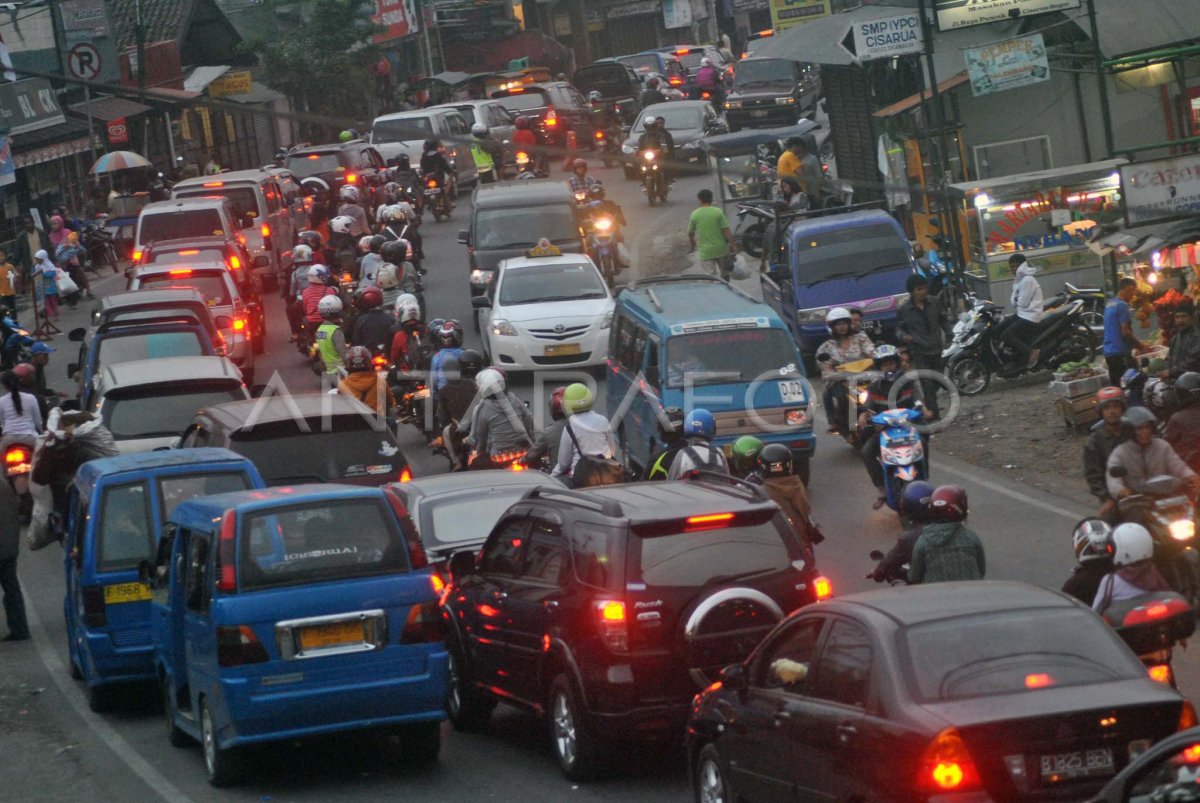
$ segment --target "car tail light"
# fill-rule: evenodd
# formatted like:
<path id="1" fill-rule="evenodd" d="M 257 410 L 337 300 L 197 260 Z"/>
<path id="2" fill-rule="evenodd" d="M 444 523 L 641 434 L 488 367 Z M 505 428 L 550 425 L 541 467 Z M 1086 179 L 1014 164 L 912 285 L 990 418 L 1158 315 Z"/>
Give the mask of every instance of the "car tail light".
<path id="1" fill-rule="evenodd" d="M 268 251 L 272 249 L 271 231 L 268 224 L 263 224 L 260 230 L 263 238 L 264 248 Z"/>
<path id="2" fill-rule="evenodd" d="M 544 124 L 549 127 L 555 127 L 558 122 L 557 112 L 551 107 L 546 113 L 543 119 Z"/>
<path id="3" fill-rule="evenodd" d="M 673 76 L 668 79 L 668 83 L 672 86 L 681 86 L 683 83 L 683 79 L 677 76 Z"/>
<path id="4" fill-rule="evenodd" d="M 604 140 L 606 135 L 603 131 L 595 131 L 595 139 L 599 141 Z"/>
<path id="5" fill-rule="evenodd" d="M 1171 664 L 1158 664 L 1147 667 L 1148 676 L 1154 681 L 1165 684 L 1170 684 L 1172 679 Z"/>
<path id="6" fill-rule="evenodd" d="M 619 652 L 624 652 L 628 650 L 628 634 L 625 602 L 618 600 L 600 600 L 595 603 L 595 609 L 603 643 L 611 650 Z"/>
<path id="7" fill-rule="evenodd" d="M 1033 673 L 1025 675 L 1024 684 L 1027 689 L 1049 688 L 1055 684 L 1053 677 L 1046 673 Z"/>
<path id="8" fill-rule="evenodd" d="M 691 51 L 687 48 L 681 48 L 675 50 L 675 55 L 688 55 Z"/>
<path id="9" fill-rule="evenodd" d="M 982 788 L 981 780 L 975 764 L 956 728 L 947 728 L 937 735 L 922 756 L 917 779 L 917 788 L 930 793 L 964 792 Z"/>
<path id="10" fill-rule="evenodd" d="M 814 591 L 816 599 L 819 601 L 831 598 L 833 594 L 832 583 L 827 577 L 819 576 L 814 580 Z"/>
<path id="11" fill-rule="evenodd" d="M 399 483 L 407 483 L 412 481 L 412 475 L 410 469 L 406 466 L 401 472 L 399 479 Z"/>
<path id="12" fill-rule="evenodd" d="M 1121 627 L 1129 627 L 1151 623 L 1155 621 L 1172 617 L 1181 613 L 1185 613 L 1190 607 L 1185 599 L 1180 597 L 1162 600 L 1135 607 L 1126 613 L 1121 623 Z"/>
<path id="13" fill-rule="evenodd" d="M 426 185 L 428 189 L 433 189 L 437 187 L 437 180 L 432 178 L 427 181 Z"/>
<path id="14" fill-rule="evenodd" d="M 173 269 L 168 272 L 170 277 L 188 277 L 193 275 L 193 270 L 189 269 Z"/>
<path id="15" fill-rule="evenodd" d="M 134 263 L 141 261 L 144 255 L 144 251 L 135 249 L 132 253 L 131 261 Z"/>
<path id="16" fill-rule="evenodd" d="M 27 445 L 13 445 L 7 449 L 4 455 L 6 475 L 10 477 L 26 474 L 31 471 L 32 451 Z"/>
<path id="17" fill-rule="evenodd" d="M 694 531 L 723 528 L 728 526 L 734 517 L 734 513 L 715 513 L 692 516 L 686 519 L 685 526 L 685 531 Z"/>
<path id="18" fill-rule="evenodd" d="M 194 256 L 199 255 L 200 252 L 199 249 L 188 249 L 177 252 L 182 256 Z"/>
<path id="19" fill-rule="evenodd" d="M 446 587 L 446 582 L 436 573 L 430 574 L 430 585 L 436 595 L 440 595 Z"/>
<path id="20" fill-rule="evenodd" d="M 244 625 L 236 626 L 218 626 L 216 630 L 217 653 L 218 663 L 220 667 L 232 667 L 267 662 L 269 657 L 264 646 L 251 627 Z"/>
<path id="21" fill-rule="evenodd" d="M 231 270 L 240 270 L 242 266 L 240 258 L 235 255 L 230 257 L 229 266 Z"/>
<path id="22" fill-rule="evenodd" d="M 82 588 L 83 608 L 83 625 L 91 628 L 102 627 L 106 626 L 106 610 L 103 586 L 88 586 Z"/>
<path id="23" fill-rule="evenodd" d="M 445 637 L 442 617 L 437 599 L 413 605 L 410 610 L 400 638 L 400 644 L 429 643 L 442 641 Z"/>
<path id="24" fill-rule="evenodd" d="M 410 526 L 405 526 L 405 520 L 408 516 L 408 511 L 402 500 L 394 493 L 385 491 L 385 496 L 397 520 L 407 544 L 411 567 L 415 569 L 420 569 L 428 566 L 428 558 L 419 538 Z M 404 471 L 408 471 L 407 466 Z"/>
<path id="25" fill-rule="evenodd" d="M 1184 700 L 1182 706 L 1179 719 L 1177 725 L 1177 731 L 1183 731 L 1197 726 L 1198 722 L 1196 711 L 1191 702 Z"/>
<path id="26" fill-rule="evenodd" d="M 387 358 L 381 354 L 379 355 L 375 355 L 372 359 L 372 366 L 377 371 L 386 370 L 387 366 Z"/>
<path id="27" fill-rule="evenodd" d="M 203 184 L 203 187 L 208 188 L 213 188 L 225 186 L 223 181 L 216 181 L 214 182 L 207 182 Z"/>
<path id="28" fill-rule="evenodd" d="M 1188 765 L 1192 765 L 1200 763 L 1200 743 L 1198 743 L 1186 748 L 1181 752 L 1180 759 L 1181 763 Z"/>
<path id="29" fill-rule="evenodd" d="M 247 325 L 247 319 L 242 317 L 235 317 L 233 320 L 233 331 L 238 332 L 245 332 Z"/>
<path id="30" fill-rule="evenodd" d="M 224 514 L 219 535 L 216 563 L 217 590 L 224 593 L 231 593 L 236 591 L 236 512 L 228 511 Z"/>

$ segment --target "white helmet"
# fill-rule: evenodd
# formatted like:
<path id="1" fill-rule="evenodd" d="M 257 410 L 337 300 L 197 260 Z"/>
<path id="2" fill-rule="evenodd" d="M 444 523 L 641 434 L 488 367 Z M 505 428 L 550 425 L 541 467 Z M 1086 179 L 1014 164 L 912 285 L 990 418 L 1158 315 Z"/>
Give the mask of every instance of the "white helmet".
<path id="1" fill-rule="evenodd" d="M 383 222 L 402 221 L 407 218 L 407 212 L 404 205 L 398 203 L 385 206 L 381 209 L 380 215 Z"/>
<path id="2" fill-rule="evenodd" d="M 313 252 L 310 246 L 303 244 L 298 244 L 293 249 L 293 263 L 311 263 L 313 256 Z"/>
<path id="3" fill-rule="evenodd" d="M 643 127 L 651 127 L 657 124 L 657 117 L 653 115 L 649 115 L 643 119 Z"/>
<path id="4" fill-rule="evenodd" d="M 700 66 L 712 66 L 712 62 L 710 58 L 706 57 L 702 57 L 700 61 Z"/>
<path id="5" fill-rule="evenodd" d="M 846 307 L 833 307 L 828 310 L 825 317 L 825 324 L 832 335 L 833 324 L 839 320 L 851 321 L 851 313 Z"/>
<path id="6" fill-rule="evenodd" d="M 398 322 L 403 323 L 408 321 L 419 320 L 421 316 L 419 300 L 413 294 L 405 293 L 397 297 L 394 306 L 396 315 Z"/>
<path id="7" fill-rule="evenodd" d="M 339 215 L 330 219 L 329 224 L 331 233 L 345 234 L 349 234 L 356 221 L 352 217 L 345 215 Z"/>
<path id="8" fill-rule="evenodd" d="M 326 267 L 321 264 L 316 264 L 309 268 L 307 275 L 308 280 L 312 282 L 324 282 L 329 275 Z"/>
<path id="9" fill-rule="evenodd" d="M 482 123 L 474 123 L 471 128 L 471 134 L 477 137 L 482 137 L 487 136 L 489 130 L 487 126 Z"/>
<path id="10" fill-rule="evenodd" d="M 372 235 L 367 235 L 360 238 L 358 242 L 358 248 L 360 251 L 367 252 L 371 250 L 370 246 L 371 246 Z"/>
<path id="11" fill-rule="evenodd" d="M 1148 530 L 1141 525 L 1132 523 L 1125 523 L 1116 527 L 1112 532 L 1111 538 L 1113 545 L 1113 562 L 1115 566 L 1126 566 L 1153 558 L 1154 540 Z"/>
<path id="12" fill-rule="evenodd" d="M 480 371 L 475 379 L 477 388 L 480 394 L 485 397 L 498 396 L 502 395 L 505 390 L 505 376 L 498 370 L 490 367 Z"/>
<path id="13" fill-rule="evenodd" d="M 1112 529 L 1108 524 L 1101 519 L 1095 518 L 1088 518 L 1079 522 L 1073 533 L 1073 547 L 1076 558 L 1080 563 L 1109 557 Z"/>
<path id="14" fill-rule="evenodd" d="M 342 187 L 339 192 L 339 197 L 344 200 L 354 203 L 358 203 L 360 196 L 358 188 L 352 185 L 347 184 Z"/>
<path id="15" fill-rule="evenodd" d="M 321 298 L 318 304 L 318 312 L 323 317 L 331 317 L 340 314 L 344 308 L 341 299 L 336 295 L 330 294 Z"/>

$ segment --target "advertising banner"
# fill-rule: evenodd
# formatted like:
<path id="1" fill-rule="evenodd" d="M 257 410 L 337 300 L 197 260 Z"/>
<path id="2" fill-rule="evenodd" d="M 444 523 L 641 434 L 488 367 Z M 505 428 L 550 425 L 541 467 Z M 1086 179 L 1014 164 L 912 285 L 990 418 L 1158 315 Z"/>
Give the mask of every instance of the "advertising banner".
<path id="1" fill-rule="evenodd" d="M 776 34 L 796 25 L 826 16 L 830 13 L 830 0 L 770 0 L 770 8 L 773 27 Z"/>
<path id="2" fill-rule="evenodd" d="M 1041 33 L 964 51 L 973 95 L 979 96 L 1038 83 L 1049 80 L 1050 74 L 1046 51 Z"/>
<path id="3" fill-rule="evenodd" d="M 371 17 L 372 21 L 387 28 L 384 32 L 375 35 L 372 40 L 376 43 L 382 43 L 420 32 L 420 23 L 415 4 L 417 0 L 376 0 L 376 14 Z"/>
<path id="4" fill-rule="evenodd" d="M 1080 0 L 935 0 L 936 19 L 939 30 L 944 31 L 981 24 L 1005 21 L 1036 14 L 1073 9 L 1080 7 Z"/>
<path id="5" fill-rule="evenodd" d="M 1120 166 L 1122 193 L 1125 206 L 1127 225 L 1134 226 L 1200 213 L 1200 154 L 1189 154 L 1147 162 Z"/>

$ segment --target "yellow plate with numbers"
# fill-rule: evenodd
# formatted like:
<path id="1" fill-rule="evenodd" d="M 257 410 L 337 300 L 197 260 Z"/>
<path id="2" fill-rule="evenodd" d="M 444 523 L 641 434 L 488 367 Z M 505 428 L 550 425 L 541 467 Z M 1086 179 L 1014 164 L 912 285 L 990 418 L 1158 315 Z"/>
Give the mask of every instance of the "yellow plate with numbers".
<path id="1" fill-rule="evenodd" d="M 149 585 L 138 582 L 132 582 L 105 586 L 104 593 L 106 604 L 113 604 L 151 600 L 151 594 Z"/>
<path id="2" fill-rule="evenodd" d="M 581 344 L 575 343 L 573 344 L 566 344 L 554 346 L 546 346 L 544 349 L 544 357 L 562 356 L 577 355 L 581 353 Z"/>

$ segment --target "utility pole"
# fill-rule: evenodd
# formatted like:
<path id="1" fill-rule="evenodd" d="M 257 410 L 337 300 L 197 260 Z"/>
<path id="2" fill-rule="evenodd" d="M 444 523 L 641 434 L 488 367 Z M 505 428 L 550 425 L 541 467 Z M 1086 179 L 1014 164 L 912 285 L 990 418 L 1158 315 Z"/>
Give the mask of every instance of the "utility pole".
<path id="1" fill-rule="evenodd" d="M 1087 0 L 1089 28 L 1093 51 L 1093 63 L 1098 90 L 1105 142 L 1107 159 L 1115 158 L 1115 146 L 1106 80 L 1103 68 L 1103 55 L 1101 51 L 1095 4 L 1095 0 Z"/>
<path id="2" fill-rule="evenodd" d="M 135 31 L 137 51 L 138 73 L 138 81 L 139 89 L 146 90 L 146 75 L 145 52 L 146 39 L 145 28 L 142 15 L 142 5 L 141 0 L 136 0 L 135 11 Z"/>

